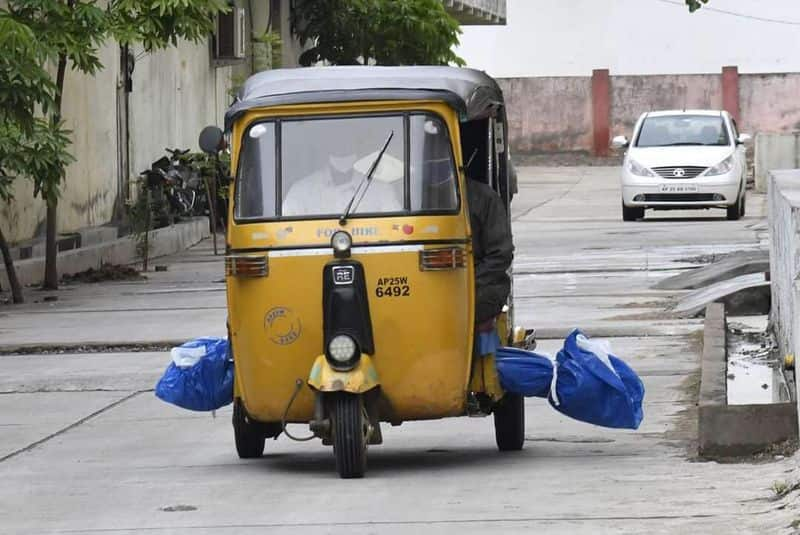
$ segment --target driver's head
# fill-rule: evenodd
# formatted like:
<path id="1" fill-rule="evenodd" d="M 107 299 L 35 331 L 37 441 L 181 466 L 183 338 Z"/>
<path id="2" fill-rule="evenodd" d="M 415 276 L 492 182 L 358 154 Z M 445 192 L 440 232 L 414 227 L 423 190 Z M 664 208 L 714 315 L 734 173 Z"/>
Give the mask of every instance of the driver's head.
<path id="1" fill-rule="evenodd" d="M 355 144 L 351 137 L 340 133 L 340 135 L 331 135 L 328 140 L 329 152 L 329 163 L 331 167 L 340 172 L 344 173 L 351 170 L 357 159 Z"/>

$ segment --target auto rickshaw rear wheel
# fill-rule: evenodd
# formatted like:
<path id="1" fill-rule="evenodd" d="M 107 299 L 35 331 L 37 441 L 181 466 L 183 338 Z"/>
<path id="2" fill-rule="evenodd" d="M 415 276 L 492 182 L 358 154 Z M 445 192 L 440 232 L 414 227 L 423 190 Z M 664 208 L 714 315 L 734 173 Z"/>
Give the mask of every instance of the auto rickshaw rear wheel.
<path id="1" fill-rule="evenodd" d="M 349 393 L 337 393 L 332 396 L 330 408 L 331 412 L 334 452 L 337 470 L 341 478 L 362 478 L 367 468 L 367 447 L 369 436 L 369 424 L 364 405 L 363 396 Z"/>
<path id="2" fill-rule="evenodd" d="M 237 452 L 240 458 L 244 459 L 257 458 L 262 457 L 265 444 L 266 433 L 264 432 L 263 425 L 249 418 L 240 399 L 234 401 L 233 412 L 233 422 L 235 441 Z"/>
<path id="3" fill-rule="evenodd" d="M 500 451 L 520 451 L 523 447 L 525 434 L 524 396 L 517 394 L 511 394 L 507 393 L 500 402 L 496 404 L 493 410 L 496 442 Z"/>

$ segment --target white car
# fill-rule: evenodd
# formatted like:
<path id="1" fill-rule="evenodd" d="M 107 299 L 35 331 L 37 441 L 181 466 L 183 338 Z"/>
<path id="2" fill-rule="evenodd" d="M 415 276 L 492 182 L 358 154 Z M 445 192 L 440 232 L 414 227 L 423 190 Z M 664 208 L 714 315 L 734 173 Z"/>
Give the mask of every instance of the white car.
<path id="1" fill-rule="evenodd" d="M 737 220 L 745 214 L 747 165 L 745 143 L 750 139 L 750 135 L 738 133 L 735 121 L 727 111 L 689 110 L 685 111 L 662 111 L 645 113 L 637 120 L 631 141 L 623 136 L 615 137 L 611 144 L 616 148 L 627 148 L 622 169 L 622 209 L 624 222 L 644 218 L 645 209 L 725 208 L 728 220 Z"/>

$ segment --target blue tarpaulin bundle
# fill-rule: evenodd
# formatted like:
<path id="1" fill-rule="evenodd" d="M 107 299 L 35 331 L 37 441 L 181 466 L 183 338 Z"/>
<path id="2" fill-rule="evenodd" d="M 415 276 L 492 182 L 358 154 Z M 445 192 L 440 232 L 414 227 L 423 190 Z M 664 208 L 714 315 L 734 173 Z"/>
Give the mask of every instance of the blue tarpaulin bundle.
<path id="1" fill-rule="evenodd" d="M 197 411 L 213 411 L 231 403 L 233 399 L 233 362 L 230 358 L 228 339 L 222 338 L 205 337 L 192 340 L 172 350 L 173 359 L 156 385 L 155 395 L 164 401 L 186 409 Z"/>
<path id="2" fill-rule="evenodd" d="M 622 360 L 611 354 L 608 345 L 596 340 L 591 340 L 577 329 L 568 336 L 554 362 L 547 356 L 512 348 L 499 348 L 496 354 L 497 368 L 502 387 L 509 392 L 521 394 L 526 396 L 547 397 L 554 408 L 565 415 L 581 421 L 605 427 L 637 429 L 643 419 L 642 404 L 644 396 L 644 386 L 635 372 Z"/>
<path id="3" fill-rule="evenodd" d="M 501 347 L 496 350 L 496 366 L 502 387 L 505 391 L 523 395 L 527 397 L 541 397 L 545 398 L 549 396 L 553 374 L 553 361 L 547 356 L 520 349 L 508 347 Z"/>

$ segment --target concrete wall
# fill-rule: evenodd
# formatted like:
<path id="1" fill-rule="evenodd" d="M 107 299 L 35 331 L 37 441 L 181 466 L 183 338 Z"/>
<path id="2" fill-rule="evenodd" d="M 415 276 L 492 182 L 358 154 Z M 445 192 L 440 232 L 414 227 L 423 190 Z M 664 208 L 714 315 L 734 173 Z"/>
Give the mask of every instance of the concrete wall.
<path id="1" fill-rule="evenodd" d="M 129 196 L 131 180 L 165 154 L 164 147 L 198 150 L 197 137 L 201 129 L 208 124 L 222 124 L 224 113 L 233 98 L 228 94 L 233 84 L 250 72 L 250 58 L 226 65 L 213 63 L 210 38 L 202 43 L 181 42 L 175 47 L 147 54 L 140 46 L 131 48 L 136 59 L 133 75 L 133 90 L 128 97 L 128 139 L 129 161 L 126 169 L 119 153 L 125 142 L 118 128 L 125 116 L 118 100 L 119 90 L 124 82 L 120 67 L 120 49 L 117 43 L 110 41 L 101 48 L 99 56 L 104 68 L 92 78 L 68 69 L 64 89 L 63 114 L 68 128 L 73 130 L 71 151 L 78 160 L 68 168 L 59 206 L 58 229 L 60 233 L 70 233 L 79 229 L 108 223 Z M 0 203 L 0 225 L 11 244 L 43 236 L 46 211 L 44 203 L 34 197 L 31 182 L 19 180 L 15 185 L 16 201 L 10 204 Z M 271 5 L 278 8 L 270 14 L 270 4 L 265 0 L 254 2 L 237 1 L 237 5 L 245 8 L 254 36 L 262 35 L 270 23 L 283 39 L 282 62 L 283 67 L 295 67 L 302 48 L 292 36 L 288 20 L 291 0 L 279 0 Z"/>
<path id="2" fill-rule="evenodd" d="M 703 75 L 628 76 L 613 76 L 611 86 L 611 127 L 612 135 L 630 135 L 637 119 L 644 111 L 663 109 L 693 109 L 703 108 L 720 109 L 722 105 L 721 83 L 720 75 Z"/>
<path id="3" fill-rule="evenodd" d="M 782 355 L 800 356 L 800 283 L 798 279 L 800 275 L 800 169 L 782 171 L 774 171 L 769 174 L 768 201 L 768 217 L 770 237 L 770 259 L 771 303 L 770 320 Z M 796 398 L 800 404 L 800 390 L 795 391 Z M 795 379 L 795 388 L 800 389 L 800 385 Z"/>
<path id="4" fill-rule="evenodd" d="M 141 56 L 137 61 L 134 72 L 133 91 L 130 95 L 130 144 L 131 172 L 134 177 L 164 154 L 165 147 L 189 148 L 198 152 L 198 134 L 203 127 L 210 124 L 222 124 L 224 113 L 232 98 L 226 93 L 231 85 L 231 67 L 213 67 L 208 43 L 195 44 L 182 41 L 177 47 Z"/>
<path id="5" fill-rule="evenodd" d="M 273 30 L 279 32 L 282 40 L 282 50 L 281 67 L 296 67 L 299 65 L 298 60 L 300 55 L 304 49 L 292 35 L 289 20 L 289 16 L 292 2 L 289 0 L 278 0 L 279 8 L 272 14 Z"/>
<path id="6" fill-rule="evenodd" d="M 768 190 L 770 245 L 770 271 L 772 302 L 770 317 L 782 353 L 800 355 L 800 286 L 797 281 L 800 271 L 800 169 L 789 171 L 774 171 L 770 173 Z"/>
<path id="7" fill-rule="evenodd" d="M 578 151 L 592 151 L 592 96 L 590 76 L 575 77 L 550 77 L 504 78 L 498 80 L 505 94 L 509 108 L 510 143 L 516 152 Z M 702 108 L 721 109 L 723 105 L 722 74 L 647 75 L 637 76 L 612 74 L 610 78 L 610 135 L 630 135 L 635 122 L 641 113 L 652 110 L 665 109 Z M 800 73 L 782 74 L 739 74 L 738 79 L 738 105 L 740 130 L 754 135 L 761 132 L 789 133 L 800 128 Z"/>
<path id="8" fill-rule="evenodd" d="M 118 154 L 125 141 L 118 128 L 125 116 L 118 102 L 119 89 L 124 82 L 120 67 L 120 47 L 111 40 L 100 49 L 100 58 L 105 68 L 91 78 L 68 69 L 64 90 L 63 113 L 68 128 L 73 131 L 71 150 L 78 160 L 68 168 L 59 208 L 58 227 L 60 234 L 110 222 L 129 195 L 128 182 L 164 154 L 165 147 L 197 149 L 197 137 L 201 129 L 208 124 L 222 124 L 224 112 L 231 101 L 232 76 L 243 78 L 249 71 L 250 59 L 226 65 L 217 65 L 212 61 L 210 38 L 202 43 L 179 42 L 178 46 L 148 54 L 139 47 L 132 48 L 136 60 L 133 75 L 133 91 L 129 94 L 128 133 L 129 164 L 126 169 Z M 15 184 L 16 201 L 8 205 L 0 203 L 0 224 L 11 244 L 44 235 L 45 211 L 44 202 L 32 198 L 32 184 L 21 180 Z M 254 35 L 262 35 L 269 23 L 280 32 L 283 40 L 283 66 L 296 67 L 301 48 L 291 35 L 288 20 L 290 0 L 279 0 L 280 8 L 271 18 L 268 2 L 246 2 L 238 0 L 236 4 L 246 7 L 253 6 L 252 27 Z"/>
<path id="9" fill-rule="evenodd" d="M 130 169 L 132 177 L 162 155 L 166 146 L 197 149 L 197 135 L 203 126 L 214 123 L 220 124 L 224 110 L 229 102 L 226 90 L 230 85 L 231 67 L 214 68 L 211 63 L 209 43 L 180 42 L 177 47 L 148 54 L 134 48 L 138 57 L 133 76 L 133 91 L 130 95 Z M 73 131 L 71 152 L 78 160 L 68 167 L 58 211 L 58 228 L 60 233 L 69 233 L 81 228 L 105 224 L 113 219 L 115 204 L 126 199 L 125 182 L 120 180 L 118 162 L 118 122 L 117 87 L 122 83 L 119 45 L 109 41 L 99 52 L 104 69 L 92 78 L 71 70 L 67 71 L 64 90 L 63 113 L 67 128 Z M 32 188 L 29 182 L 18 181 L 15 187 L 16 202 L 0 207 L 0 223 L 12 243 L 43 234 L 46 210 L 43 202 L 32 198 Z"/>
<path id="10" fill-rule="evenodd" d="M 791 73 L 763 74 L 740 74 L 739 81 L 740 106 L 742 115 L 741 129 L 750 132 L 781 133 L 800 131 L 800 71 Z"/>
<path id="11" fill-rule="evenodd" d="M 119 74 L 118 47 L 109 45 L 102 48 L 99 55 L 101 61 L 106 67 L 92 79 L 68 69 L 66 74 L 62 107 L 66 128 L 72 130 L 72 152 L 78 160 L 67 168 L 65 185 L 62 191 L 58 221 L 59 228 L 69 230 L 101 224 L 110 221 L 117 196 L 117 136 L 116 113 L 116 85 Z M 30 182 L 18 180 L 15 185 L 15 202 L 10 205 L 0 205 L 0 223 L 11 242 L 29 238 L 43 230 L 46 208 L 43 202 L 32 198 L 33 189 Z"/>
<path id="12" fill-rule="evenodd" d="M 592 91 L 590 78 L 576 77 L 549 77 L 547 78 L 528 78 L 502 79 L 498 81 L 504 93 L 508 108 L 510 142 L 514 151 L 519 153 L 588 150 L 592 143 Z"/>
<path id="13" fill-rule="evenodd" d="M 795 169 L 800 168 L 800 131 L 790 134 L 759 133 L 755 138 L 755 191 L 767 192 L 770 171 L 778 169 Z"/>

